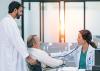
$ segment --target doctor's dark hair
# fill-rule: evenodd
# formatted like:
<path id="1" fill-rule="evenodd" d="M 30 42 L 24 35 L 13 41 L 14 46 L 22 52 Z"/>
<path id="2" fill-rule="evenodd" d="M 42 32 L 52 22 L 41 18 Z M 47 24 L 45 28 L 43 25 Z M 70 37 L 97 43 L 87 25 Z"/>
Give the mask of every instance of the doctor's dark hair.
<path id="1" fill-rule="evenodd" d="M 93 48 L 97 48 L 96 44 L 92 41 L 92 35 L 90 31 L 88 30 L 81 30 L 79 31 L 82 36 L 83 39 L 87 41 L 86 42 L 92 46 Z"/>
<path id="2" fill-rule="evenodd" d="M 9 5 L 8 9 L 8 13 L 12 13 L 14 10 L 15 9 L 20 9 L 18 8 L 23 7 L 20 3 L 16 1 L 12 1 Z"/>
<path id="3" fill-rule="evenodd" d="M 27 40 L 27 47 L 29 48 L 33 48 L 31 47 L 35 45 L 33 44 L 37 44 L 36 43 L 35 37 L 38 35 L 30 35 Z"/>

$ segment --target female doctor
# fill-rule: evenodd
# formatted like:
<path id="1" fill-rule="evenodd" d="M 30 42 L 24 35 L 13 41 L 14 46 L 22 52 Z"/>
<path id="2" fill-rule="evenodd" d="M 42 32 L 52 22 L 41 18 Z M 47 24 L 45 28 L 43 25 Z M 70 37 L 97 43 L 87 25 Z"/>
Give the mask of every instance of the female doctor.
<path id="1" fill-rule="evenodd" d="M 94 42 L 92 42 L 92 35 L 90 31 L 88 30 L 80 30 L 78 36 L 77 40 L 78 42 L 79 47 L 77 52 L 76 50 L 77 53 L 77 56 L 76 61 L 77 59 L 76 63 L 79 69 L 84 69 L 91 70 L 93 65 L 94 65 L 94 55 L 95 57 L 94 52 L 95 48 L 97 48 Z"/>

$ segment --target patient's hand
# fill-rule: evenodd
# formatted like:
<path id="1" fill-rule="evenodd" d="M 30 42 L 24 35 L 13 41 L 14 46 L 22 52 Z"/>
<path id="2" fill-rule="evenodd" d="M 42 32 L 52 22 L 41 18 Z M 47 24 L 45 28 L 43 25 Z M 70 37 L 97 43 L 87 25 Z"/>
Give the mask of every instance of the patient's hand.
<path id="1" fill-rule="evenodd" d="M 37 64 L 37 63 L 36 59 L 31 59 L 33 58 L 29 55 L 26 59 L 27 62 L 32 65 Z"/>

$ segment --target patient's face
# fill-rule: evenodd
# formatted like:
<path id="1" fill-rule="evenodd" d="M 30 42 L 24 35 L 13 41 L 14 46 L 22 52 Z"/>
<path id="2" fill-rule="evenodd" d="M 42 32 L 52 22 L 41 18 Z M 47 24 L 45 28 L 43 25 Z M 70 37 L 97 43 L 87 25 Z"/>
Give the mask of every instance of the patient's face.
<path id="1" fill-rule="evenodd" d="M 36 42 L 36 47 L 39 48 L 40 48 L 40 38 L 37 36 L 34 37 Z"/>
<path id="2" fill-rule="evenodd" d="M 79 33 L 78 36 L 77 40 L 78 44 L 79 45 L 83 45 L 85 40 L 83 39 L 81 33 Z"/>

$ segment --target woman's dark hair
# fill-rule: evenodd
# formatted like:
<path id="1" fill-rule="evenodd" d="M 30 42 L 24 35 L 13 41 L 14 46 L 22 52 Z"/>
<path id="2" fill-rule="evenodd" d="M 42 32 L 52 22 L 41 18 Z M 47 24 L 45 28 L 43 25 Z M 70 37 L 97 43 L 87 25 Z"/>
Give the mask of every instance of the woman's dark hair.
<path id="1" fill-rule="evenodd" d="M 36 44 L 36 42 L 35 37 L 38 35 L 30 35 L 27 40 L 27 47 L 30 48 L 35 44 Z"/>
<path id="2" fill-rule="evenodd" d="M 90 44 L 93 48 L 97 48 L 96 44 L 92 41 L 92 35 L 90 31 L 88 30 L 81 30 L 79 31 L 81 34 L 83 39 L 86 40 L 87 43 Z"/>
<path id="3" fill-rule="evenodd" d="M 18 8 L 23 7 L 20 3 L 16 1 L 12 1 L 9 5 L 8 9 L 8 13 L 12 13 L 14 10 L 15 9 L 20 9 Z"/>

